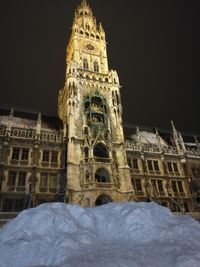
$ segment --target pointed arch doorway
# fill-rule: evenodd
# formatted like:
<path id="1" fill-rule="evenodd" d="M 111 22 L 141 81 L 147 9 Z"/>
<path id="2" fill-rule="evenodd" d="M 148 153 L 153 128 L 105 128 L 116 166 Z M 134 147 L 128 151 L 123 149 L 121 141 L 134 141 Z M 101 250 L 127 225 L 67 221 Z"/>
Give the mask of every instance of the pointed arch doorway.
<path id="1" fill-rule="evenodd" d="M 108 196 L 103 194 L 103 195 L 98 196 L 95 202 L 95 206 L 98 206 L 106 204 L 112 202 L 112 199 Z"/>

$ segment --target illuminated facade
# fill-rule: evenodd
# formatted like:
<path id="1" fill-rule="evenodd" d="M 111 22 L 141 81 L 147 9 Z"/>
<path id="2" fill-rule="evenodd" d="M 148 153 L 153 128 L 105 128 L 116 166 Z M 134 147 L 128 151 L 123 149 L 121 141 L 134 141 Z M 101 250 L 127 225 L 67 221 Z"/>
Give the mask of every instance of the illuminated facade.
<path id="1" fill-rule="evenodd" d="M 58 104 L 59 118 L 26 112 L 1 110 L 0 121 L 0 162 L 0 211 L 17 211 L 49 201 L 60 201 L 88 206 L 100 205 L 112 201 L 148 201 L 152 200 L 169 207 L 174 211 L 197 211 L 200 189 L 200 145 L 196 136 L 180 134 L 172 122 L 172 131 L 163 131 L 159 129 L 152 129 L 122 126 L 122 111 L 118 73 L 108 68 L 105 33 L 101 24 L 97 24 L 88 3 L 83 0 L 76 11 L 66 55 L 66 77 L 64 87 L 59 91 Z"/>

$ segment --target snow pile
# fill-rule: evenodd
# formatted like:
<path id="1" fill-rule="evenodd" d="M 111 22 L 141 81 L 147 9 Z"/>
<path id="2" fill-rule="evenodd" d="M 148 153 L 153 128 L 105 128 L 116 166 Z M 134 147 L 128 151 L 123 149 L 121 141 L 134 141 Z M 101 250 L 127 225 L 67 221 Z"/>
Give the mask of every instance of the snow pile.
<path id="1" fill-rule="evenodd" d="M 37 266 L 84 267 L 151 267 L 200 267 L 200 224 L 187 216 L 175 216 L 169 210 L 154 203 L 139 203 L 129 202 L 127 203 L 112 203 L 94 208 L 84 208 L 74 205 L 68 205 L 61 203 L 43 204 L 36 208 L 23 211 L 0 231 L 0 267 L 18 267 Z"/>

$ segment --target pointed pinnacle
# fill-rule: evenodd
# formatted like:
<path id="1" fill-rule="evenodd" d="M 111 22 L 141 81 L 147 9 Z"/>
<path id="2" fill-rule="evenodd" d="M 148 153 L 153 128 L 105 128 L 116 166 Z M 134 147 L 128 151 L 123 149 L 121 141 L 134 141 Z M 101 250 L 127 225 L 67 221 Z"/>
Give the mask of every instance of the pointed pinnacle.
<path id="1" fill-rule="evenodd" d="M 82 0 L 81 5 L 82 6 L 88 6 L 87 0 Z"/>
<path id="2" fill-rule="evenodd" d="M 173 121 L 171 119 L 171 123 L 173 131 L 176 131 L 176 129 Z"/>

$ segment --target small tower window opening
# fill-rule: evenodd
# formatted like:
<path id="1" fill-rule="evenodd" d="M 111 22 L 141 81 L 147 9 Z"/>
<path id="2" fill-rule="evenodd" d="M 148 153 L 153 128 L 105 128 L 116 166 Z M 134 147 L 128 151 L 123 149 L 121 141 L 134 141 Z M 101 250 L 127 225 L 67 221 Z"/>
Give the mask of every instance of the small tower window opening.
<path id="1" fill-rule="evenodd" d="M 100 39 L 99 35 L 96 35 L 96 38 L 99 39 Z"/>
<path id="2" fill-rule="evenodd" d="M 103 161 L 101 160 L 105 159 L 109 158 L 109 154 L 107 149 L 105 145 L 102 143 L 98 143 L 94 148 L 93 153 L 94 157 L 98 160 Z"/>
<path id="3" fill-rule="evenodd" d="M 109 183 L 110 181 L 110 177 L 108 171 L 103 168 L 101 168 L 97 170 L 95 174 L 95 178 L 96 182 L 101 183 Z"/>
<path id="4" fill-rule="evenodd" d="M 95 72 L 99 72 L 99 65 L 97 61 L 95 61 L 94 64 L 94 70 Z"/>
<path id="5" fill-rule="evenodd" d="M 80 34 L 84 35 L 83 34 L 83 31 L 81 30 L 80 29 Z"/>
<path id="6" fill-rule="evenodd" d="M 88 147 L 85 147 L 84 150 L 84 155 L 85 159 L 88 159 L 89 157 L 89 151 Z"/>
<path id="7" fill-rule="evenodd" d="M 88 65 L 88 60 L 84 58 L 83 61 L 83 69 L 88 70 L 89 66 Z"/>

